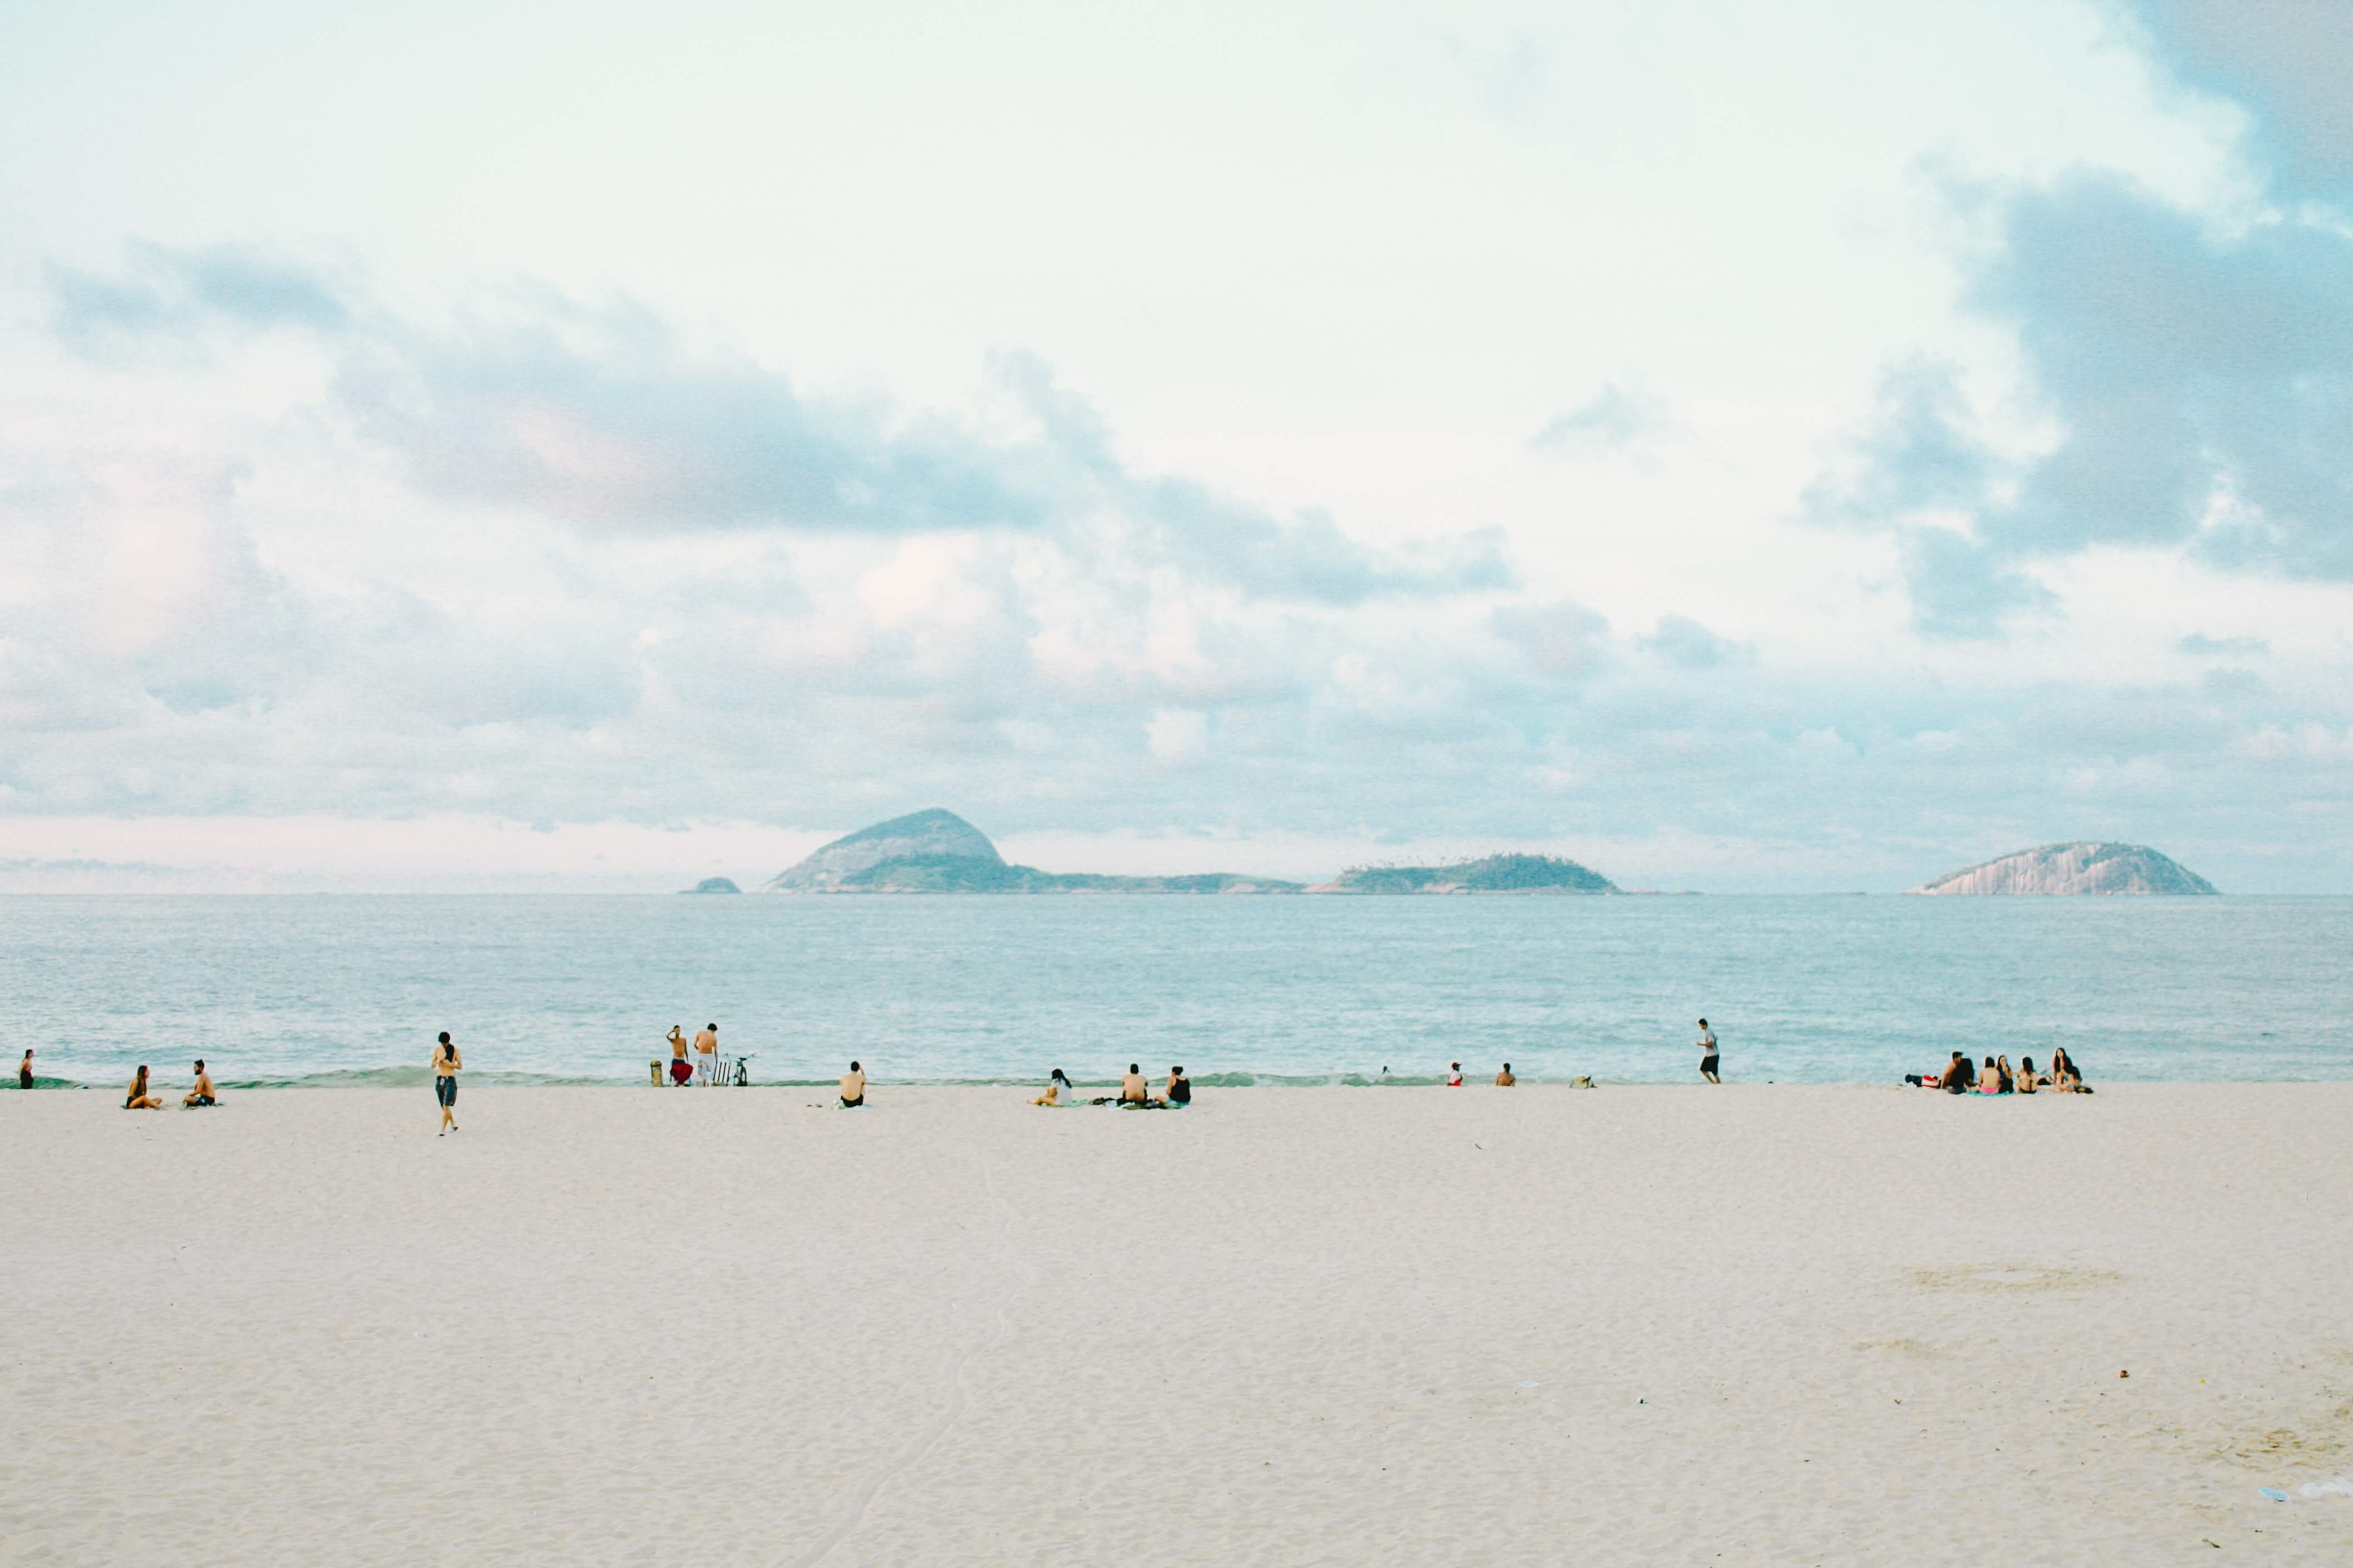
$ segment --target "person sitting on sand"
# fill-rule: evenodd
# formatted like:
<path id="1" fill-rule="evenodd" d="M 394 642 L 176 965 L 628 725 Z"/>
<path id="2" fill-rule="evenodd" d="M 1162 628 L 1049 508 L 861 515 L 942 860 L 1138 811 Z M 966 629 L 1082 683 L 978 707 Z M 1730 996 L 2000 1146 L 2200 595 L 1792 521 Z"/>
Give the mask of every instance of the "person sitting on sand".
<path id="1" fill-rule="evenodd" d="M 1999 1082 L 1997 1092 L 2000 1094 L 2014 1093 L 2015 1079 L 2006 1054 L 1998 1056 L 1996 1065 Z"/>
<path id="2" fill-rule="evenodd" d="M 1977 1076 L 1976 1092 L 1989 1096 L 1997 1095 L 2001 1091 L 1996 1058 L 1989 1055 L 1984 1058 L 1983 1064 Z"/>
<path id="3" fill-rule="evenodd" d="M 860 1062 L 853 1059 L 849 1071 L 839 1079 L 839 1107 L 847 1109 L 861 1108 L 864 1104 L 866 1079 Z"/>
<path id="4" fill-rule="evenodd" d="M 1141 1073 L 1139 1064 L 1132 1062 L 1123 1079 L 1120 1100 L 1123 1105 L 1148 1105 L 1151 1100 L 1147 1082 Z"/>
<path id="5" fill-rule="evenodd" d="M 1494 1080 L 1494 1085 L 1498 1087 L 1512 1087 L 1515 1085 L 1516 1080 L 1509 1063 L 1505 1061 Z"/>
<path id="6" fill-rule="evenodd" d="M 1165 1102 L 1168 1108 L 1180 1108 L 1189 1106 L 1191 1096 L 1191 1086 L 1181 1065 L 1174 1065 L 1171 1069 L 1165 1089 Z"/>
<path id="7" fill-rule="evenodd" d="M 217 1104 L 214 1085 L 209 1077 L 204 1059 L 198 1058 L 194 1062 L 195 1082 L 191 1090 L 183 1100 L 184 1108 L 211 1107 Z"/>
<path id="8" fill-rule="evenodd" d="M 2022 1056 L 2015 1089 L 2021 1094 L 2031 1094 L 2037 1092 L 2042 1081 L 2038 1077 L 2036 1068 L 2031 1056 Z"/>
<path id="9" fill-rule="evenodd" d="M 1077 1100 L 1076 1090 L 1060 1068 L 1055 1068 L 1051 1072 L 1044 1093 L 1031 1101 L 1034 1106 L 1058 1107 L 1074 1104 Z"/>
<path id="10" fill-rule="evenodd" d="M 2069 1052 L 2063 1047 L 2054 1048 L 2050 1072 L 2051 1086 L 2061 1092 L 2083 1092 L 2082 1077 Z"/>
<path id="11" fill-rule="evenodd" d="M 1450 1069 L 1445 1080 L 1446 1087 L 1462 1087 L 1463 1079 L 1460 1062 L 1454 1062 L 1450 1065 Z"/>
<path id="12" fill-rule="evenodd" d="M 1952 1064 L 1947 1068 L 1941 1085 L 1947 1092 L 1957 1094 L 1968 1092 L 1976 1087 L 1976 1072 L 1970 1058 L 1964 1053 L 1956 1051 Z"/>
<path id="13" fill-rule="evenodd" d="M 1961 1060 L 1961 1053 L 1955 1051 L 1941 1072 L 1918 1075 L 1905 1074 L 1904 1081 L 1906 1085 L 1937 1089 L 1950 1082 L 1958 1064 Z"/>
<path id="14" fill-rule="evenodd" d="M 137 1068 L 127 1092 L 123 1109 L 163 1109 L 163 1102 L 149 1093 L 149 1067 L 142 1063 Z"/>
<path id="15" fill-rule="evenodd" d="M 35 1076 L 33 1063 L 34 1048 L 27 1047 L 20 1063 L 18 1080 L 20 1089 L 29 1090 L 34 1087 Z"/>
<path id="16" fill-rule="evenodd" d="M 458 1126 L 454 1120 L 454 1108 L 458 1092 L 457 1075 L 462 1067 L 460 1053 L 447 1031 L 438 1034 L 431 1065 L 435 1074 L 435 1089 L 441 1114 L 438 1136 L 444 1136 Z"/>

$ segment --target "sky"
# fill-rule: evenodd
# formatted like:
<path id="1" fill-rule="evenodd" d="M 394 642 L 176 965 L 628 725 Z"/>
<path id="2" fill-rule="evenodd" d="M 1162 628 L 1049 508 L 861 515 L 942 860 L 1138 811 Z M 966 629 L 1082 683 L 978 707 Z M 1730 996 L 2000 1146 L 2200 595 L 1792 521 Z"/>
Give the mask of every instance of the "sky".
<path id="1" fill-rule="evenodd" d="M 945 805 L 1048 869 L 1327 876 L 1345 866 L 1523 849 L 1572 855 L 1628 886 L 1745 892 L 1895 891 L 2007 850 L 2072 837 L 2152 844 L 2233 893 L 2353 892 L 2353 8 L 2327 0 L 1645 0 L 1535 5 L 0 5 L 0 891 L 661 890 L 716 874 L 756 883 L 829 837 L 899 812 Z"/>

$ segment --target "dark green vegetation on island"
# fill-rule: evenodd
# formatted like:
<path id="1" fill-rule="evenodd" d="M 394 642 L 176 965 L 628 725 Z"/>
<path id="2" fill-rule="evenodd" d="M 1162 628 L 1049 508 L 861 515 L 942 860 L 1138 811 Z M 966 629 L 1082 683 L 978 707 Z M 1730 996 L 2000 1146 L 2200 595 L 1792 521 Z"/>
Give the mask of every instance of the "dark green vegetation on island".
<path id="1" fill-rule="evenodd" d="M 765 892 L 1062 894 L 1098 892 L 1188 894 L 1298 892 L 1301 884 L 1224 874 L 1170 877 L 1137 877 L 1052 873 L 1006 862 L 987 837 L 949 811 L 932 809 L 885 821 L 829 843 L 765 884 Z"/>
<path id="2" fill-rule="evenodd" d="M 1162 893 L 1298 892 L 1302 885 L 1222 873 L 1157 878 L 1093 874 L 1056 874 L 1002 861 L 955 856 L 921 856 L 883 862 L 841 878 L 836 891 L 1028 893 L 1140 892 Z"/>
<path id="3" fill-rule="evenodd" d="M 1613 894 L 1622 891 L 1607 878 L 1574 861 L 1545 855 L 1500 854 L 1472 860 L 1434 867 L 1380 866 L 1352 868 L 1332 882 L 1317 886 L 1310 891 L 1351 894 L 1504 893 Z"/>
<path id="4" fill-rule="evenodd" d="M 739 887 L 729 879 L 722 877 L 703 879 L 693 889 L 681 890 L 687 895 L 733 895 L 741 893 Z"/>
<path id="5" fill-rule="evenodd" d="M 1911 890 L 1918 895 L 2097 896 L 2214 896 L 2218 889 L 2163 854 L 2146 847 L 2107 842 L 2075 841 L 2042 846 L 1948 873 Z"/>
<path id="6" fill-rule="evenodd" d="M 1224 873 L 1154 877 L 1051 872 L 1006 862 L 987 837 L 953 813 L 935 808 L 892 819 L 828 843 L 763 886 L 767 892 L 1050 894 L 1134 893 L 1181 895 L 1328 893 L 1380 894 L 1520 892 L 1537 893 L 1615 893 L 1620 890 L 1605 878 L 1574 862 L 1549 857 L 1507 854 L 1441 867 L 1358 868 L 1328 883 L 1310 887 L 1293 881 Z"/>

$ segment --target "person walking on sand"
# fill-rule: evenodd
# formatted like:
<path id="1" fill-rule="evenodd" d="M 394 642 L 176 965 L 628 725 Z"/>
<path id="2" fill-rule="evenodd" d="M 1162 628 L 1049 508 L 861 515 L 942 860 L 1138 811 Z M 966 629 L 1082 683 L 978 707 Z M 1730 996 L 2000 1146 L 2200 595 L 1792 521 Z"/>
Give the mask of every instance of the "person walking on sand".
<path id="1" fill-rule="evenodd" d="M 209 1077 L 204 1058 L 198 1058 L 194 1062 L 195 1079 L 194 1088 L 183 1100 L 184 1108 L 213 1107 L 217 1104 L 215 1087 Z"/>
<path id="2" fill-rule="evenodd" d="M 124 1109 L 163 1109 L 163 1101 L 149 1093 L 149 1067 L 142 1063 L 137 1068 L 126 1095 Z"/>
<path id="3" fill-rule="evenodd" d="M 29 1090 L 34 1087 L 35 1078 L 33 1060 L 35 1053 L 33 1047 L 26 1047 L 20 1064 L 18 1080 L 20 1089 Z"/>
<path id="4" fill-rule="evenodd" d="M 866 1086 L 866 1079 L 860 1062 L 854 1059 L 849 1071 L 839 1080 L 839 1108 L 851 1109 L 863 1107 Z"/>
<path id="5" fill-rule="evenodd" d="M 1515 1085 L 1516 1080 L 1509 1063 L 1505 1061 L 1494 1080 L 1494 1085 L 1498 1087 L 1512 1087 Z"/>
<path id="6" fill-rule="evenodd" d="M 696 1071 L 698 1082 L 705 1086 L 714 1085 L 717 1081 L 718 1041 L 715 1023 L 708 1023 L 694 1038 L 694 1048 L 697 1055 Z"/>
<path id="7" fill-rule="evenodd" d="M 1697 1043 L 1701 1055 L 1699 1072 L 1705 1081 L 1711 1084 L 1721 1084 L 1718 1075 L 1719 1051 L 1717 1041 L 1705 1017 L 1698 1019 L 1700 1036 Z"/>
<path id="8" fill-rule="evenodd" d="M 460 1053 L 447 1031 L 439 1033 L 431 1062 L 435 1075 L 435 1091 L 441 1113 L 439 1137 L 455 1129 L 454 1111 L 458 1090 L 457 1075 L 462 1067 Z"/>

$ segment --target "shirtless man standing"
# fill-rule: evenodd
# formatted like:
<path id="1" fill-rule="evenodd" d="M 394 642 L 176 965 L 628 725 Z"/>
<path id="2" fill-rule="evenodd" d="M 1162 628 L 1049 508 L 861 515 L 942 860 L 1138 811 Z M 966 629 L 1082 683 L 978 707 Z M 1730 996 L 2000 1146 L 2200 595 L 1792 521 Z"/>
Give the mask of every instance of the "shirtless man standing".
<path id="1" fill-rule="evenodd" d="M 707 1087 L 717 1082 L 718 1044 L 715 1023 L 707 1023 L 703 1030 L 700 1031 L 694 1038 L 694 1048 L 697 1054 L 697 1077 L 699 1081 Z"/>
<path id="2" fill-rule="evenodd" d="M 214 1084 L 210 1079 L 204 1059 L 198 1058 L 194 1062 L 195 1082 L 193 1089 L 183 1100 L 184 1108 L 209 1107 L 217 1104 Z"/>

